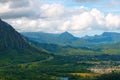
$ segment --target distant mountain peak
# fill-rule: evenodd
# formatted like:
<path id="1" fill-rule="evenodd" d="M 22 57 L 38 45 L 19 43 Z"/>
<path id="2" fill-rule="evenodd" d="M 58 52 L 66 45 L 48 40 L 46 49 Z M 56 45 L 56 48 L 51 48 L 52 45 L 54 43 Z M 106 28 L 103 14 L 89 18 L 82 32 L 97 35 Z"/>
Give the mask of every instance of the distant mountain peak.
<path id="1" fill-rule="evenodd" d="M 66 32 L 62 32 L 65 34 L 70 34 L 68 31 L 64 31 Z"/>
<path id="2" fill-rule="evenodd" d="M 60 36 L 69 36 L 74 37 L 72 34 L 66 31 L 66 32 L 61 33 Z"/>
<path id="3" fill-rule="evenodd" d="M 59 35 L 59 40 L 62 40 L 64 42 L 69 42 L 79 39 L 71 34 L 72 33 L 66 32 L 64 32 Z"/>
<path id="4" fill-rule="evenodd" d="M 106 36 L 111 36 L 116 35 L 120 35 L 120 33 L 114 32 L 105 32 L 101 35 Z"/>

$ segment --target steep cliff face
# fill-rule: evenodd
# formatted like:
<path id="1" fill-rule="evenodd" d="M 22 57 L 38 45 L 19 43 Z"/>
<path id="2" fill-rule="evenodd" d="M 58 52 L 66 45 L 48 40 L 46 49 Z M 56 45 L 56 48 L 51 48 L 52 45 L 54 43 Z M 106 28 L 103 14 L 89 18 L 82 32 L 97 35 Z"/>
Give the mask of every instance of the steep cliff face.
<path id="1" fill-rule="evenodd" d="M 34 47 L 27 42 L 24 37 L 15 30 L 12 26 L 5 22 L 1 20 L 0 21 L 0 66 L 3 65 L 13 64 L 18 63 L 30 62 L 33 61 L 40 60 L 44 59 L 48 57 L 48 54 L 41 49 L 39 49 L 39 50 Z"/>
<path id="2" fill-rule="evenodd" d="M 28 46 L 29 46 L 23 37 L 23 36 L 20 35 L 16 30 L 12 28 L 12 26 L 5 22 L 1 20 L 0 21 L 0 49 L 14 48 L 24 48 Z"/>

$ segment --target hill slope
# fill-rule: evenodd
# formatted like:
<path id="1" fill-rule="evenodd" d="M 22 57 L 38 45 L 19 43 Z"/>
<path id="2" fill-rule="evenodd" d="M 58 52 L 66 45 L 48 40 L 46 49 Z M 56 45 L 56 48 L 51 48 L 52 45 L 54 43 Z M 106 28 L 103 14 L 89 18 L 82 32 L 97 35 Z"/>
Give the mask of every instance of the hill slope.
<path id="1" fill-rule="evenodd" d="M 68 45 L 77 47 L 86 46 L 92 46 L 98 44 L 96 45 L 100 44 L 99 45 L 103 44 L 107 44 L 120 42 L 120 33 L 112 32 L 104 32 L 104 33 L 100 35 L 91 36 L 81 37 L 83 38 L 76 37 L 71 34 L 67 32 L 66 32 L 59 34 L 44 33 L 38 32 L 23 32 L 25 33 L 21 33 L 30 40 L 36 41 L 40 43 L 48 43 L 62 45 Z"/>
<path id="2" fill-rule="evenodd" d="M 49 43 L 63 45 L 69 44 L 74 41 L 78 40 L 80 38 L 75 37 L 71 34 L 67 32 L 66 32 L 59 34 L 43 33 L 41 32 L 23 32 L 22 34 L 30 40 L 36 41 L 40 43 Z"/>
<path id="3" fill-rule="evenodd" d="M 5 22 L 1 20 L 0 21 L 0 66 L 2 65 L 6 65 L 18 63 L 21 63 L 33 61 L 40 60 L 44 59 L 48 57 L 48 54 L 41 49 L 42 50 L 39 50 L 34 47 L 27 42 L 24 38 L 24 37 L 19 34 L 16 30 L 12 28 L 12 26 Z"/>
<path id="4" fill-rule="evenodd" d="M 86 42 L 99 44 L 106 43 L 116 43 L 120 41 L 120 33 L 114 32 L 104 32 L 104 33 L 100 35 L 90 36 L 82 38 L 86 41 Z"/>

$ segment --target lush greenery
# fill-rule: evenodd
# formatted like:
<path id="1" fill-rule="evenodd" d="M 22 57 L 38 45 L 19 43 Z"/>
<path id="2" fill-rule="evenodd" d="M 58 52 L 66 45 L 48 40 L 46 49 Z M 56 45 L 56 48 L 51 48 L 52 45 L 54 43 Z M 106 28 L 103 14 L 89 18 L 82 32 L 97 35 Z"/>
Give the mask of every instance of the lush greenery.
<path id="1" fill-rule="evenodd" d="M 22 63 L 26 63 L 34 61 L 42 60 L 48 58 L 49 56 L 49 54 L 42 49 L 40 48 L 38 49 L 27 42 L 27 40 L 25 40 L 25 38 L 14 29 L 13 30 L 12 26 L 5 22 L 1 20 L 0 21 L 0 66 L 15 64 Z"/>
<path id="2" fill-rule="evenodd" d="M 8 24 L 0 19 L 0 80 L 56 80 L 62 78 L 67 78 L 70 80 L 116 80 L 120 80 L 119 76 L 120 74 L 118 73 L 104 74 L 102 75 L 91 72 L 90 68 L 93 67 L 100 65 L 105 66 L 110 66 L 114 67 L 119 66 L 120 56 L 120 52 L 119 47 L 120 49 L 120 43 L 115 44 L 110 42 L 115 42 L 116 42 L 118 38 L 120 35 L 119 33 L 105 33 L 100 36 L 88 37 L 88 36 L 81 39 L 76 37 L 67 32 L 65 32 L 61 34 L 56 34 L 40 33 L 42 34 L 34 33 L 30 33 L 30 37 L 32 37 L 33 38 L 29 38 L 30 42 L 29 42 L 20 34 Z M 105 43 L 109 43 L 109 42 L 112 44 L 102 44 Z M 99 45 L 95 44 L 98 43 L 103 43 Z M 40 42 L 46 42 L 44 43 L 38 43 Z"/>
<path id="3" fill-rule="evenodd" d="M 106 44 L 98 45 L 86 46 L 74 47 L 69 45 L 63 46 L 62 46 L 55 44 L 41 43 L 36 42 L 34 41 L 30 41 L 31 43 L 37 47 L 41 48 L 41 47 L 45 49 L 50 52 L 54 53 L 56 55 L 62 55 L 66 56 L 71 55 L 99 55 L 103 54 L 104 56 L 104 54 L 113 55 L 119 55 L 120 51 L 119 47 L 120 49 L 120 42 L 116 43 Z"/>
<path id="4" fill-rule="evenodd" d="M 96 78 L 98 79 L 95 80 L 120 80 L 120 73 L 118 72 L 114 72 L 109 74 L 104 74 Z"/>
<path id="5" fill-rule="evenodd" d="M 102 55 L 100 56 L 94 56 L 94 60 L 92 55 L 91 57 L 89 56 L 65 56 L 67 57 L 63 56 L 51 56 L 49 59 L 41 61 L 33 62 L 28 63 L 20 64 L 13 65 L 0 67 L 0 79 L 3 80 L 56 80 L 57 78 L 64 77 L 62 78 L 66 77 L 70 79 L 68 80 L 97 80 L 95 79 L 100 80 L 111 80 L 112 79 L 107 79 L 109 78 L 109 76 L 108 74 L 106 78 L 106 74 L 104 75 L 98 75 L 98 77 L 94 76 L 92 72 L 88 70 L 88 67 L 90 67 L 94 66 L 99 63 L 99 64 L 103 65 L 105 64 L 100 62 L 104 61 L 102 59 Z M 83 73 L 81 74 L 88 73 L 93 75 L 87 77 L 87 76 L 85 77 L 81 75 L 73 75 L 75 73 Z M 109 64 L 104 63 L 107 65 L 116 65 L 118 64 L 108 63 Z M 120 75 L 120 74 L 117 75 L 116 76 L 112 74 L 113 76 L 118 77 L 118 75 Z M 105 56 L 108 57 L 109 60 L 109 56 Z M 112 80 L 115 80 L 113 78 Z M 97 62 L 96 60 L 97 58 Z"/>
<path id="6" fill-rule="evenodd" d="M 65 45 L 76 46 L 78 47 L 82 45 L 83 47 L 83 45 L 85 46 L 89 46 L 105 44 L 110 43 L 108 44 L 113 43 L 120 42 L 120 33 L 110 32 L 104 32 L 104 33 L 100 35 L 90 36 L 86 36 L 81 38 L 73 36 L 73 35 L 67 32 L 66 32 L 59 34 L 44 33 L 40 32 L 23 32 L 25 33 L 21 33 L 30 40 L 36 41 L 40 43 L 49 43 L 54 44 Z"/>

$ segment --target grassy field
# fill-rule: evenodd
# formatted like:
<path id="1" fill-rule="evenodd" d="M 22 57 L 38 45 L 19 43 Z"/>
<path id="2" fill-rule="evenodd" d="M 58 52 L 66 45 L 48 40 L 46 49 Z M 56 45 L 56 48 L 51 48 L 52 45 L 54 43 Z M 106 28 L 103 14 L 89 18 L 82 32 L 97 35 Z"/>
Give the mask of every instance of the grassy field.
<path id="1" fill-rule="evenodd" d="M 71 75 L 76 76 L 89 77 L 93 77 L 100 76 L 102 74 L 92 73 L 70 73 Z"/>

